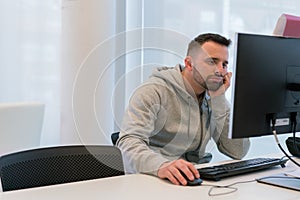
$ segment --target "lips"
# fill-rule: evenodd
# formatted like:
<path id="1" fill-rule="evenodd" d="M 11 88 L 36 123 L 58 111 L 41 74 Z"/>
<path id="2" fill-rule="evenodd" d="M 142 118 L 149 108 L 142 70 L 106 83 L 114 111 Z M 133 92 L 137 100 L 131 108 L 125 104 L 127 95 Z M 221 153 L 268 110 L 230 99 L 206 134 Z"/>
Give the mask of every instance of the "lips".
<path id="1" fill-rule="evenodd" d="M 217 76 L 209 76 L 207 79 L 206 84 L 208 89 L 214 91 L 218 90 L 223 83 L 223 77 Z"/>
<path id="2" fill-rule="evenodd" d="M 210 77 L 208 80 L 211 82 L 219 83 L 219 82 L 223 81 L 223 77 L 213 76 L 214 77 Z"/>

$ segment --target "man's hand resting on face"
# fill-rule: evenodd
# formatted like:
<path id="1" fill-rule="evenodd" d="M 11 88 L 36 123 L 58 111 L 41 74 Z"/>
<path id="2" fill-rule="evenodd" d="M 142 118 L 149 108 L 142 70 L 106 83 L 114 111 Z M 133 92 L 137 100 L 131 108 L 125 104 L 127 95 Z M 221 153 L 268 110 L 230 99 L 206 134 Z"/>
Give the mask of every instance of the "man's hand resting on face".
<path id="1" fill-rule="evenodd" d="M 230 86 L 230 81 L 232 76 L 232 72 L 228 72 L 224 77 L 224 81 L 222 87 L 221 85 L 219 89 L 215 91 L 209 90 L 208 92 L 211 97 L 214 97 L 219 96 L 225 93 L 226 91 Z"/>

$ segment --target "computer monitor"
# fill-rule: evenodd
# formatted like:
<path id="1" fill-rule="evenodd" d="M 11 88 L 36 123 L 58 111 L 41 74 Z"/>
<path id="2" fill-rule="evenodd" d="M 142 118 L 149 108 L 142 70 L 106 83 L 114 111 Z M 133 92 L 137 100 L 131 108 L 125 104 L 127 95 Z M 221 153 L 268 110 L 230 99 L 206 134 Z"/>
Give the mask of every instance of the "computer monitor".
<path id="1" fill-rule="evenodd" d="M 16 102 L 14 103 L 0 103 L 0 156 L 6 154 L 18 151 L 39 147 L 44 116 L 44 109 L 45 105 L 41 103 L 23 102 Z"/>
<path id="2" fill-rule="evenodd" d="M 293 129 L 293 122 L 295 118 L 300 122 L 300 39 L 274 36 L 240 33 L 236 33 L 235 58 L 233 73 L 232 87 L 232 111 L 231 115 L 229 137 L 232 138 L 246 138 L 273 134 L 272 129 L 271 121 L 276 118 L 276 133 L 292 133 L 293 130 L 300 131 L 300 126 L 298 125 Z"/>

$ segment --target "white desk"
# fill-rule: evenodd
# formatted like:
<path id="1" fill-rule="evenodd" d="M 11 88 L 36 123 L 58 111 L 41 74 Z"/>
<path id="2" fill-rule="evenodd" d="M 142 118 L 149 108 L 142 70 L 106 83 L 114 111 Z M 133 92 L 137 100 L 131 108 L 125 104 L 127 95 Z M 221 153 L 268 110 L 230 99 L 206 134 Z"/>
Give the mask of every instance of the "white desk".
<path id="1" fill-rule="evenodd" d="M 239 184 L 235 186 L 239 190 L 230 194 L 212 197 L 208 195 L 209 186 L 204 186 L 204 184 L 226 185 L 234 182 L 251 180 L 265 176 L 293 170 L 296 166 L 289 161 L 286 168 L 279 168 L 271 169 L 266 171 L 228 178 L 217 182 L 204 181 L 202 186 L 187 187 L 183 186 L 176 186 L 169 183 L 169 182 L 152 176 L 139 174 L 135 175 L 129 175 L 93 180 L 44 187 L 21 190 L 0 193 L 0 200 L 54 200 L 61 199 L 65 200 L 69 199 L 74 200 L 112 199 L 121 200 L 158 200 L 165 199 L 180 200 L 190 199 L 201 200 L 209 199 L 232 200 L 236 199 L 243 200 L 263 199 L 282 200 L 300 200 L 300 192 L 255 182 Z"/>

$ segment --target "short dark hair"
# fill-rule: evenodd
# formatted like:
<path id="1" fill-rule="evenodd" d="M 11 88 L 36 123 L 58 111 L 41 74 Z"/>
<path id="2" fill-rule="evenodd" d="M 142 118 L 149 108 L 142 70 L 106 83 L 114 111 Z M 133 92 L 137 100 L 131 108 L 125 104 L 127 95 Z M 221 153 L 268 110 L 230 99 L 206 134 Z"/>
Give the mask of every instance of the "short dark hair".
<path id="1" fill-rule="evenodd" d="M 188 48 L 187 54 L 189 55 L 192 50 L 199 47 L 199 46 L 201 47 L 205 42 L 212 41 L 225 46 L 227 47 L 231 44 L 231 40 L 224 37 L 218 34 L 210 33 L 204 33 L 206 34 L 201 34 L 199 35 L 195 38 L 189 43 Z"/>

